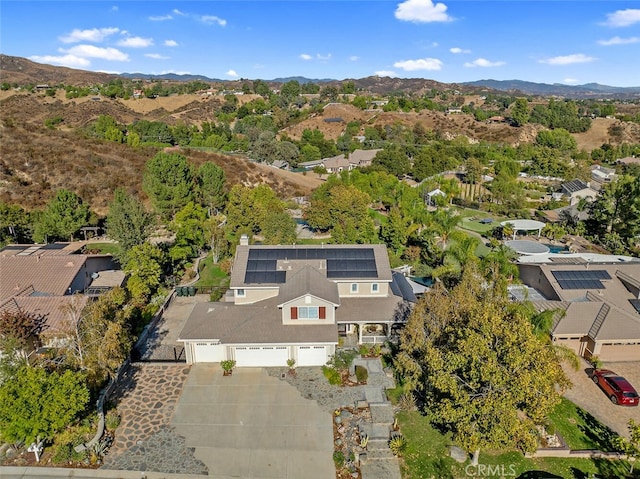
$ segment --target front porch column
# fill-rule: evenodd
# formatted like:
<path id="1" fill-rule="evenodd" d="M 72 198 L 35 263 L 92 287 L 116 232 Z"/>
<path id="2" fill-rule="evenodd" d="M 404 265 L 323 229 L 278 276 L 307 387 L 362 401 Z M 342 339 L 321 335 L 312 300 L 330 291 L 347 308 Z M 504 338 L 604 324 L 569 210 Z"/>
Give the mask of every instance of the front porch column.
<path id="1" fill-rule="evenodd" d="M 364 326 L 364 324 L 358 324 L 357 326 L 358 330 L 359 340 L 358 339 L 358 344 L 362 344 L 362 338 Z"/>

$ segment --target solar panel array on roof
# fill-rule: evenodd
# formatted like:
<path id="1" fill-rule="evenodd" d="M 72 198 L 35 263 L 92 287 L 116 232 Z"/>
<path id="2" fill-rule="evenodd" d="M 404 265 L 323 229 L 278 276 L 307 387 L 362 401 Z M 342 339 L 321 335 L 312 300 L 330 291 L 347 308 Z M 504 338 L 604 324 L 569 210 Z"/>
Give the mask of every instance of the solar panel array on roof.
<path id="1" fill-rule="evenodd" d="M 640 313 L 640 299 L 631 299 L 630 302 L 637 312 Z"/>
<path id="2" fill-rule="evenodd" d="M 300 260 L 304 261 L 319 260 L 327 260 L 327 278 L 374 278 L 378 276 L 373 248 L 359 248 L 275 248 L 273 249 L 251 249 L 248 256 L 245 283 L 249 284 L 264 283 L 284 283 L 286 279 L 286 271 L 277 271 L 277 260 Z"/>
<path id="3" fill-rule="evenodd" d="M 560 271 L 551 271 L 554 277 L 562 289 L 572 290 L 577 289 L 603 289 L 604 286 L 601 280 L 611 279 L 610 274 L 605 270 L 564 270 Z"/>

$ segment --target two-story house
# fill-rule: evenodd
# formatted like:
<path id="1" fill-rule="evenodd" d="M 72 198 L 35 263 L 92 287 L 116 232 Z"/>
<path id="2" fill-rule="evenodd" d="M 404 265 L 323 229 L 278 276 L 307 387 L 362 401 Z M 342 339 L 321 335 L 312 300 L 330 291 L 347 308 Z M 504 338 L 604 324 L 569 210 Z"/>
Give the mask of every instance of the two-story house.
<path id="1" fill-rule="evenodd" d="M 227 359 L 235 360 L 237 366 L 285 366 L 290 358 L 300 366 L 324 365 L 334 352 L 340 335 L 357 343 L 384 342 L 392 333 L 395 325 L 404 323 L 415 297 L 404 276 L 391 270 L 385 245 L 299 245 L 283 246 L 250 245 L 244 236 L 237 249 L 230 281 L 231 296 L 227 302 L 196 303 L 178 339 L 184 342 L 187 362 L 217 362 Z"/>

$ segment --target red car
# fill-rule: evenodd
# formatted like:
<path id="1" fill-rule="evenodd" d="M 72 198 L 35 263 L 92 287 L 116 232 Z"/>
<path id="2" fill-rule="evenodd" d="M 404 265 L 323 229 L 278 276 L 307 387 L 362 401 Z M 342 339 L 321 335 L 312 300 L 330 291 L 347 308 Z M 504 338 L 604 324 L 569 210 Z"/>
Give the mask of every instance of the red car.
<path id="1" fill-rule="evenodd" d="M 608 396 L 612 403 L 627 406 L 638 406 L 639 402 L 639 396 L 634 388 L 625 378 L 618 375 L 612 371 L 604 369 L 595 369 L 592 375 L 592 379 Z"/>

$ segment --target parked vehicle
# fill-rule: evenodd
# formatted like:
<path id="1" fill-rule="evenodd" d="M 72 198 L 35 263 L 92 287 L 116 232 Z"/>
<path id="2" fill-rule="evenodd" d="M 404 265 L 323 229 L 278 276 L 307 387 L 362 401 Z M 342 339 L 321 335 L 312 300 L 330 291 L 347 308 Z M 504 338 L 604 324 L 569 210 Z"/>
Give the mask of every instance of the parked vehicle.
<path id="1" fill-rule="evenodd" d="M 612 371 L 604 369 L 595 369 L 592 375 L 592 379 L 608 396 L 612 403 L 620 405 L 631 406 L 638 406 L 640 397 L 637 392 L 631 384 L 623 377 L 618 375 Z"/>

